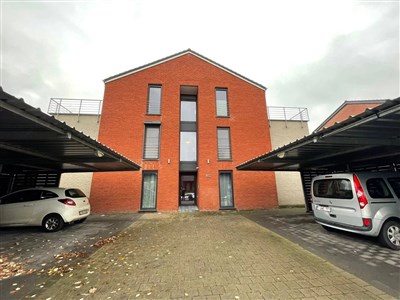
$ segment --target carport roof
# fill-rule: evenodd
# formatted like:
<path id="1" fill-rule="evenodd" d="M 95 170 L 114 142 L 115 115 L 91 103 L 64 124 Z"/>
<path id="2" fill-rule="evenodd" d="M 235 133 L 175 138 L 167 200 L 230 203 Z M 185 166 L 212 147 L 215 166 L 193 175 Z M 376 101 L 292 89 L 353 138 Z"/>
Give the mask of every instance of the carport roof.
<path id="1" fill-rule="evenodd" d="M 311 170 L 332 171 L 391 169 L 394 165 L 400 168 L 400 98 L 389 100 L 381 105 L 357 115 L 351 116 L 346 120 L 297 140 L 289 144 L 254 158 L 237 166 L 237 170 L 288 171 L 307 171 Z"/>
<path id="2" fill-rule="evenodd" d="M 0 173 L 43 172 L 86 172 L 109 171 L 130 171 L 139 170 L 140 166 L 122 155 L 71 127 L 27 104 L 23 101 L 3 91 L 0 86 Z"/>

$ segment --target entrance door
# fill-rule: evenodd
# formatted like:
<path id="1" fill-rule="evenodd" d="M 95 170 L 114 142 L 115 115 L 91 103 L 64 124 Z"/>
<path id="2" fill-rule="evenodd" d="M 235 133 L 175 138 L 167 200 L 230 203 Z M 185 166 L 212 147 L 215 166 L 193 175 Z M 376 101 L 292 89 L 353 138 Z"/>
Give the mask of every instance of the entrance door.
<path id="1" fill-rule="evenodd" d="M 180 187 L 179 204 L 180 206 L 191 205 L 197 205 L 197 188 L 196 190 L 197 184 L 197 174 L 195 173 L 180 173 Z"/>

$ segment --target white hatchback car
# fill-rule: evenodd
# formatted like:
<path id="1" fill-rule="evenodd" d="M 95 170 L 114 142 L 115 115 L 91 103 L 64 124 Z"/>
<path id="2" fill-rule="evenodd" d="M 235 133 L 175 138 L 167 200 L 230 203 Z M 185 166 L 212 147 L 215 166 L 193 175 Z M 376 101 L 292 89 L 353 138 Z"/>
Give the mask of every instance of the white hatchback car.
<path id="1" fill-rule="evenodd" d="M 83 192 L 78 189 L 72 188 L 51 188 L 44 187 L 42 188 L 33 188 L 17 191 L 0 197 L 0 226 L 42 226 L 45 231 L 52 232 L 60 230 L 65 223 L 78 222 L 83 222 L 90 214 L 90 205 L 89 200 Z"/>

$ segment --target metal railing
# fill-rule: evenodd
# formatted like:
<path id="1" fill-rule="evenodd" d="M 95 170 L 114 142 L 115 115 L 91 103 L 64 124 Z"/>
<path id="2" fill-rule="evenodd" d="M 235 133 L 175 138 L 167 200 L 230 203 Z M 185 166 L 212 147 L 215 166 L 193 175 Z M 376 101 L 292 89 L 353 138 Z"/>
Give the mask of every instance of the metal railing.
<path id="1" fill-rule="evenodd" d="M 99 121 L 101 115 L 102 107 L 102 100 L 88 99 L 80 99 L 58 98 L 51 98 L 48 109 L 49 114 L 57 116 L 61 114 L 73 115 L 77 115 L 79 123 L 79 119 L 80 115 L 97 115 L 98 121 Z"/>
<path id="2" fill-rule="evenodd" d="M 285 123 L 288 121 L 296 121 L 305 122 L 309 121 L 309 117 L 307 108 L 295 107 L 285 107 L 269 106 L 267 107 L 268 115 L 268 119 L 271 120 L 278 120 L 285 121 Z"/>

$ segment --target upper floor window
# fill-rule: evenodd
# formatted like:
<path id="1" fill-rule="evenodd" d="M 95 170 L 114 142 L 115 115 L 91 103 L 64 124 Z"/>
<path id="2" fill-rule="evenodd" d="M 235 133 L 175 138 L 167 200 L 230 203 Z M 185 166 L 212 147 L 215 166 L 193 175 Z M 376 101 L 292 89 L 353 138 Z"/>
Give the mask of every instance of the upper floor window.
<path id="1" fill-rule="evenodd" d="M 217 133 L 218 153 L 218 160 L 231 160 L 232 156 L 231 153 L 230 132 L 230 128 L 217 128 Z"/>
<path id="2" fill-rule="evenodd" d="M 148 95 L 147 114 L 153 114 L 157 115 L 161 114 L 161 85 L 149 85 Z"/>
<path id="3" fill-rule="evenodd" d="M 145 127 L 144 149 L 143 156 L 144 159 L 159 159 L 159 149 L 160 125 L 150 125 L 146 124 Z"/>
<path id="4" fill-rule="evenodd" d="M 181 101 L 181 121 L 184 122 L 196 122 L 196 114 L 197 116 L 196 109 L 196 101 Z"/>
<path id="5" fill-rule="evenodd" d="M 193 162 L 197 161 L 197 133 L 195 132 L 181 132 L 180 135 L 180 161 L 189 161 Z"/>
<path id="6" fill-rule="evenodd" d="M 217 116 L 221 117 L 225 117 L 229 116 L 228 106 L 228 102 L 227 89 L 217 88 L 216 91 L 216 108 Z"/>

